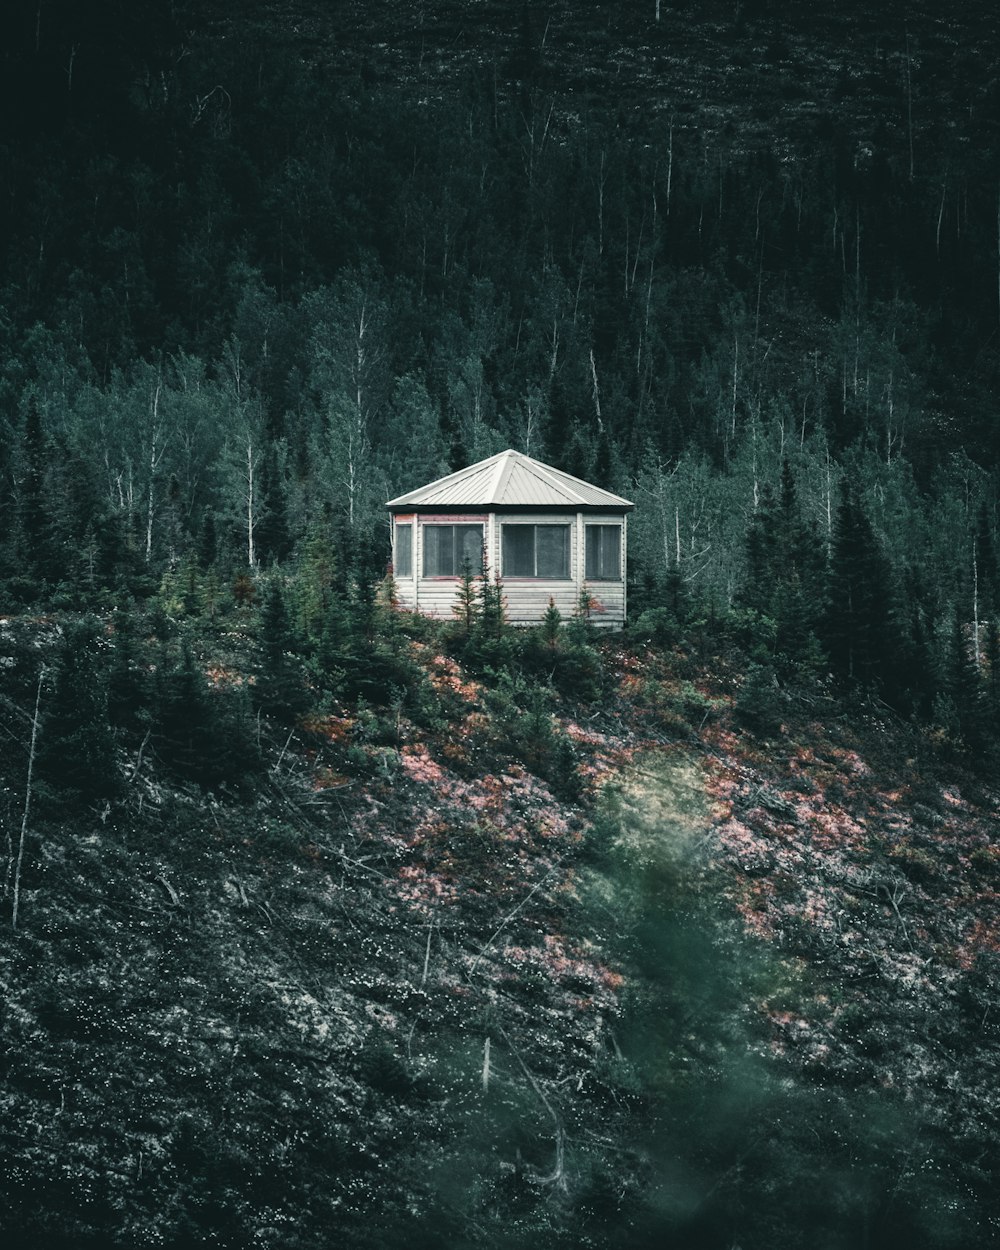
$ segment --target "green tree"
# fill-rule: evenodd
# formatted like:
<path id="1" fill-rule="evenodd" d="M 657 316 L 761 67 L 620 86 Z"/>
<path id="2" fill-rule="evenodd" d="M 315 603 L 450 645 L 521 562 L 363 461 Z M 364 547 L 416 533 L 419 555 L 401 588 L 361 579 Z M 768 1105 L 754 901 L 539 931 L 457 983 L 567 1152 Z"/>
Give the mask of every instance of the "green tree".
<path id="1" fill-rule="evenodd" d="M 562 617 L 558 607 L 551 596 L 539 627 L 541 637 L 547 647 L 552 650 L 557 649 L 563 633 Z"/>
<path id="2" fill-rule="evenodd" d="M 149 677 L 137 636 L 136 625 L 131 605 L 118 608 L 114 614 L 113 653 L 108 679 L 108 719 L 112 726 L 125 731 L 135 731 L 148 724 L 150 700 L 152 692 Z"/>
<path id="3" fill-rule="evenodd" d="M 471 561 L 466 557 L 463 562 L 454 604 L 452 610 L 458 626 L 463 636 L 468 638 L 480 618 L 482 608 L 480 578 L 474 571 Z"/>
<path id="4" fill-rule="evenodd" d="M 285 721 L 294 720 L 305 708 L 308 702 L 301 663 L 298 657 L 298 642 L 293 631 L 280 581 L 275 576 L 269 583 L 264 595 L 259 618 L 258 643 L 260 658 L 260 669 L 255 690 L 258 705 L 267 713 Z"/>
<path id="5" fill-rule="evenodd" d="M 239 692 L 212 691 L 201 668 L 196 662 L 189 643 L 183 640 L 179 655 L 172 658 L 162 653 L 156 676 L 153 745 L 157 757 L 174 776 L 211 789 L 227 781 L 239 781 L 253 765 L 257 754 L 250 734 L 246 698 Z"/>
<path id="6" fill-rule="evenodd" d="M 782 464 L 780 490 L 777 500 L 768 484 L 763 489 L 761 506 L 751 520 L 746 537 L 746 573 L 740 601 L 775 622 L 775 652 L 786 665 L 815 669 L 821 661 L 817 632 L 823 603 L 822 588 L 823 558 L 819 543 L 802 518 L 794 478 L 787 457 Z"/>
<path id="7" fill-rule="evenodd" d="M 54 541 L 51 516 L 48 508 L 47 471 L 50 450 L 43 425 L 40 406 L 34 394 L 28 397 L 20 446 L 20 503 L 18 515 L 21 542 L 20 562 L 23 573 L 37 584 L 58 581 L 63 572 Z"/>
<path id="8" fill-rule="evenodd" d="M 895 642 L 890 635 L 890 594 L 891 568 L 881 550 L 865 511 L 846 485 L 841 494 L 833 535 L 826 609 L 823 624 L 824 639 L 834 672 L 843 680 L 869 687 L 877 685 L 884 676 L 886 655 Z"/>
<path id="9" fill-rule="evenodd" d="M 84 617 L 67 625 L 60 646 L 52 677 L 53 687 L 46 704 L 38 755 L 39 792 L 50 801 L 66 810 L 113 799 L 119 792 L 121 781 L 115 757 L 115 744 L 108 717 L 108 683 L 105 638 L 95 618 Z"/>

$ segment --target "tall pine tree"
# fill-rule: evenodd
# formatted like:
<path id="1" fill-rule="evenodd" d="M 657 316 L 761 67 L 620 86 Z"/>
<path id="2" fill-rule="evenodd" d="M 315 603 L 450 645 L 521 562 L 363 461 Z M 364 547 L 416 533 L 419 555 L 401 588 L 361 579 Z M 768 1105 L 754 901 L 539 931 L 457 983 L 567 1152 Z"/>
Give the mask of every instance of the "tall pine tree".
<path id="1" fill-rule="evenodd" d="M 890 633 L 891 568 L 880 547 L 866 513 L 846 484 L 842 490 L 833 533 L 826 608 L 823 623 L 823 638 L 834 672 L 841 680 L 870 688 L 879 686 L 884 676 L 887 656 L 893 644 Z"/>
<path id="2" fill-rule="evenodd" d="M 85 617 L 68 625 L 62 640 L 52 679 L 52 691 L 45 707 L 38 756 L 39 791 L 52 803 L 68 811 L 112 799 L 120 789 L 120 777 L 116 767 L 114 738 L 108 719 L 108 687 L 102 635 L 96 619 Z"/>

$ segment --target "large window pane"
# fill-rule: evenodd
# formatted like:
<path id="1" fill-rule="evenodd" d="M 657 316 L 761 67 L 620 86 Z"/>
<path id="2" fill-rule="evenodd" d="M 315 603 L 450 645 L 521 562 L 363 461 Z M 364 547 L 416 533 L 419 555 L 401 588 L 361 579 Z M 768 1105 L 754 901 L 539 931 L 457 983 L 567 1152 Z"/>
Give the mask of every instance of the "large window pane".
<path id="1" fill-rule="evenodd" d="M 441 524 L 424 525 L 424 575 L 429 577 L 438 576 L 460 576 L 466 561 L 475 575 L 482 573 L 483 526 L 479 524 Z"/>
<path id="2" fill-rule="evenodd" d="M 591 580 L 621 580 L 621 527 L 617 525 L 587 525 L 586 530 L 586 579 Z"/>
<path id="3" fill-rule="evenodd" d="M 535 527 L 536 563 L 535 575 L 539 577 L 558 579 L 565 579 L 569 577 L 569 525 L 540 525 Z"/>
<path id="4" fill-rule="evenodd" d="M 413 527 L 411 523 L 400 523 L 395 526 L 395 556 L 393 569 L 395 576 L 409 578 L 412 574 L 412 553 Z"/>
<path id="5" fill-rule="evenodd" d="M 451 575 L 452 558 L 451 551 L 452 543 L 451 526 L 432 526 L 425 526 L 423 531 L 424 545 L 424 575 L 429 576 Z"/>
<path id="6" fill-rule="evenodd" d="M 462 574 L 466 560 L 471 567 L 471 571 L 477 575 L 481 574 L 483 567 L 483 536 L 482 527 L 477 525 L 456 526 L 455 544 L 457 565 L 456 574 Z"/>
<path id="7" fill-rule="evenodd" d="M 564 525 L 507 524 L 502 527 L 502 572 L 504 577 L 532 577 L 561 580 L 570 578 L 570 526 Z"/>
<path id="8" fill-rule="evenodd" d="M 502 532 L 503 538 L 503 575 L 513 577 L 531 577 L 535 575 L 534 558 L 534 527 L 529 525 L 505 525 Z"/>

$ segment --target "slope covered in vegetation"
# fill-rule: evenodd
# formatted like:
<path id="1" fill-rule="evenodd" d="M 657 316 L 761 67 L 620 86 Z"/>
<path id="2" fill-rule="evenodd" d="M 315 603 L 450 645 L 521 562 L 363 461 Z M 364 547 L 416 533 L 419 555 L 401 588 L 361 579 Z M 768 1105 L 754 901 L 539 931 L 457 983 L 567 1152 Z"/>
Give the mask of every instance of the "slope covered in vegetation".
<path id="1" fill-rule="evenodd" d="M 593 640 L 582 621 L 509 637 L 426 625 L 378 607 L 371 637 L 344 628 L 342 646 L 368 647 L 367 671 L 394 666 L 383 695 L 338 690 L 325 695 L 294 649 L 269 662 L 263 622 L 277 615 L 273 596 L 261 610 L 235 609 L 212 631 L 183 618 L 5 620 L 2 635 L 8 864 L 3 935 L 3 1218 L 8 1244 L 382 1246 L 400 1238 L 427 1245 L 701 1246 L 990 1246 L 997 1232 L 990 1146 L 996 1135 L 994 1002 L 1000 922 L 994 831 L 1000 793 L 950 755 L 947 745 L 898 721 L 882 706 L 839 703 L 824 684 L 775 688 L 766 706 L 738 649 L 706 650 L 703 636 L 666 650 L 635 639 Z M 18 837 L 34 697 L 41 689 L 34 789 L 20 868 Z M 180 686 L 188 715 L 181 735 L 172 712 Z M 15 870 L 20 874 L 17 929 L 9 924 Z"/>

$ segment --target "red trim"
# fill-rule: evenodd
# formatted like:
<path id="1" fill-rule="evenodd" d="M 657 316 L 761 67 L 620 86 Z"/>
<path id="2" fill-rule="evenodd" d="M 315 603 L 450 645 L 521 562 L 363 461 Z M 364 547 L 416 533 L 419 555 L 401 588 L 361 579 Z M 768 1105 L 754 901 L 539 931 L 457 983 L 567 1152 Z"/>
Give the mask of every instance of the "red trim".
<path id="1" fill-rule="evenodd" d="M 441 524 L 472 523 L 487 524 L 488 516 L 484 514 L 459 514 L 419 514 L 418 519 L 421 524 Z"/>

